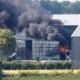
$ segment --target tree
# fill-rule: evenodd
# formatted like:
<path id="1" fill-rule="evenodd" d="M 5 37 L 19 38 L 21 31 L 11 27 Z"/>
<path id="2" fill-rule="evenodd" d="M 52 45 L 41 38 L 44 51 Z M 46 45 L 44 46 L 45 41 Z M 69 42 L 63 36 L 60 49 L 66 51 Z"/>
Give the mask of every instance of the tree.
<path id="1" fill-rule="evenodd" d="M 71 4 L 73 4 L 69 1 L 64 1 L 59 3 L 62 5 L 62 13 L 72 13 Z"/>
<path id="2" fill-rule="evenodd" d="M 0 29 L 0 55 L 3 56 L 8 56 L 12 54 L 14 51 L 15 53 L 16 41 L 12 31 L 10 30 L 8 30 Z"/>
<path id="3" fill-rule="evenodd" d="M 72 11 L 72 13 L 80 14 L 80 1 L 75 1 L 77 2 L 72 3 L 70 7 L 71 7 Z"/>
<path id="4" fill-rule="evenodd" d="M 13 53 L 15 52 L 16 45 L 16 41 L 13 33 L 11 30 L 8 30 L 0 29 L 0 57 L 1 57 L 0 60 L 0 80 L 2 80 L 2 66 L 1 68 L 2 59 L 1 58 L 6 57 L 7 57 Z"/>
<path id="5" fill-rule="evenodd" d="M 42 7 L 45 9 L 47 9 L 49 12 L 50 10 L 52 14 L 61 14 L 62 12 L 62 8 L 61 4 L 57 1 L 44 0 L 41 0 L 40 2 Z"/>

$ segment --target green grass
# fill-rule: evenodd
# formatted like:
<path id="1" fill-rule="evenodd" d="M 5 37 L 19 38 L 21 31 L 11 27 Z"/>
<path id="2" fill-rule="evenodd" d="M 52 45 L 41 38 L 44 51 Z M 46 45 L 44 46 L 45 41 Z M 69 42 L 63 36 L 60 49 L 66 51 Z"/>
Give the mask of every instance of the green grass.
<path id="1" fill-rule="evenodd" d="M 80 77 L 25 77 L 23 78 L 3 78 L 3 80 L 80 80 Z"/>

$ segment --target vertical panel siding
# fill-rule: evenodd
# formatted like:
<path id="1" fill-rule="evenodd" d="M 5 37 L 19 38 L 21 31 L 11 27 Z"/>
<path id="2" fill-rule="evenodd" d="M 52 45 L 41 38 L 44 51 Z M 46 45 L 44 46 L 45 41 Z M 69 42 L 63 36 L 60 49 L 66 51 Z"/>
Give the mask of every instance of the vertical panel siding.
<path id="1" fill-rule="evenodd" d="M 57 49 L 56 52 L 57 54 L 59 51 L 59 47 L 58 49 L 59 43 L 58 41 L 41 41 L 33 40 L 32 45 L 32 54 L 33 60 L 36 60 L 38 56 L 40 60 L 46 59 L 50 58 L 48 59 L 53 58 L 55 58 L 55 56 L 47 56 L 48 51 L 50 50 L 51 51 L 50 49 L 52 49 L 56 48 Z M 54 53 L 54 52 L 53 51 L 53 53 Z M 56 58 L 57 58 L 57 57 L 56 56 Z"/>
<path id="2" fill-rule="evenodd" d="M 76 69 L 80 68 L 80 38 L 78 37 L 72 37 L 72 69 Z"/>

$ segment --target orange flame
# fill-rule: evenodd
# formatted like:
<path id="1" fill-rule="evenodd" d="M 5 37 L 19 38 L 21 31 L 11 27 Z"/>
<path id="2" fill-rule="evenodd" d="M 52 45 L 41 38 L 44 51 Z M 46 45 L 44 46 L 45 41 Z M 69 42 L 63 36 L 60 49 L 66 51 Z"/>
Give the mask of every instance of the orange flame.
<path id="1" fill-rule="evenodd" d="M 61 52 L 65 53 L 70 52 L 70 51 L 66 45 L 64 46 L 60 46 L 60 52 Z"/>

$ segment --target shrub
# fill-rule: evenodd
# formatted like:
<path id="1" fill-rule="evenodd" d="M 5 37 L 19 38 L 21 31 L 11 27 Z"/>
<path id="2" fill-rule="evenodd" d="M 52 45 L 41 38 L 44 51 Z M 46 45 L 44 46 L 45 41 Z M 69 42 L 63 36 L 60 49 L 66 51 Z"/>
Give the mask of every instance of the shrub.
<path id="1" fill-rule="evenodd" d="M 15 73 L 15 70 L 12 74 L 12 70 L 11 72 L 7 71 L 8 72 L 3 71 L 3 77 L 28 77 L 32 76 L 36 77 L 37 76 L 50 77 L 75 77 L 80 76 L 80 71 L 74 72 L 73 72 L 70 70 L 22 70 L 24 71 L 20 70 L 22 71 L 18 71 L 18 73 Z"/>
<path id="2" fill-rule="evenodd" d="M 28 70 L 32 69 L 30 70 L 37 69 L 35 70 L 42 69 L 49 69 L 47 70 L 52 69 L 71 69 L 71 61 L 66 61 L 52 62 L 43 62 L 45 63 L 37 62 L 27 62 L 15 61 L 9 62 L 5 61 L 7 62 L 3 62 L 3 69 L 8 70 L 17 70 L 17 69 L 22 70 L 26 70 L 30 69 Z"/>

